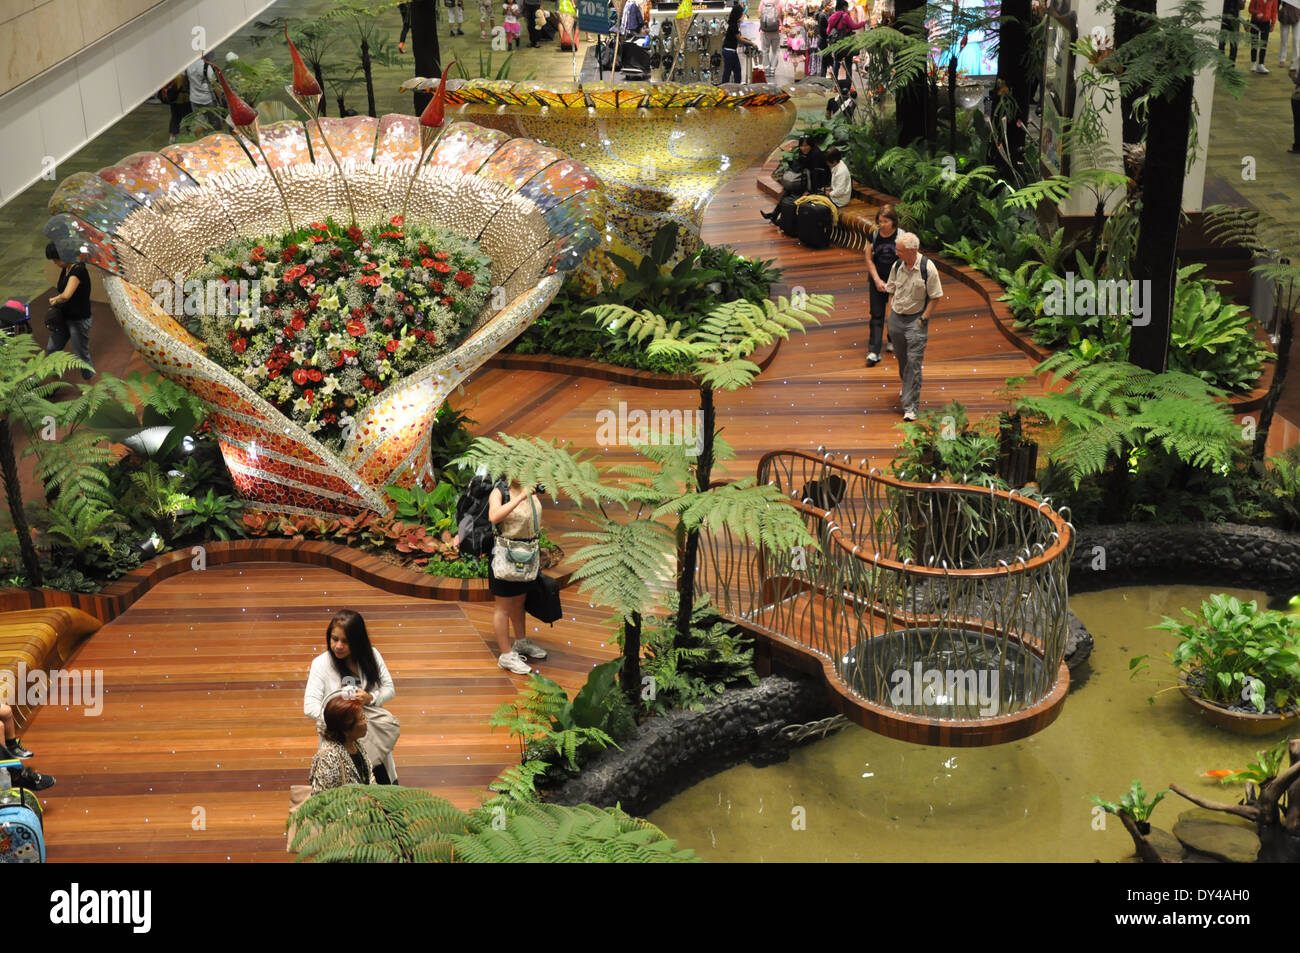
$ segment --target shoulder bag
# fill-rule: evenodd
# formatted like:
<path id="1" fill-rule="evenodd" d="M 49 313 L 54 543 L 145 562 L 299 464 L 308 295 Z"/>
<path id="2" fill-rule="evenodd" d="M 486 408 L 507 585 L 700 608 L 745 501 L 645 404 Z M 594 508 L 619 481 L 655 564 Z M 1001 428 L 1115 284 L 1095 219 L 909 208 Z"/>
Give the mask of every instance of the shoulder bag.
<path id="1" fill-rule="evenodd" d="M 531 496 L 528 501 L 533 513 L 534 537 L 530 540 L 513 539 L 497 535 L 492 554 L 492 573 L 498 580 L 507 581 L 529 582 L 536 578 L 540 565 L 539 538 L 540 530 L 538 513 L 535 501 Z"/>

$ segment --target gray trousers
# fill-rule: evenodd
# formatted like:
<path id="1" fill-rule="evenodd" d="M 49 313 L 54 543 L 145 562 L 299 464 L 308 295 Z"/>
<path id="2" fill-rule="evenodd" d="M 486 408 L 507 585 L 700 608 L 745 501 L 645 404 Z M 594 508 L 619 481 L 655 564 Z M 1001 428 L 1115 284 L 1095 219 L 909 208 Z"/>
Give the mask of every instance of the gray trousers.
<path id="1" fill-rule="evenodd" d="M 921 311 L 910 315 L 897 315 L 891 308 L 888 316 L 889 336 L 894 345 L 902 387 L 901 401 L 904 412 L 918 413 L 919 402 L 922 383 L 922 366 L 929 330 L 920 320 Z"/>
<path id="2" fill-rule="evenodd" d="M 779 62 L 781 34 L 777 32 L 760 32 L 763 67 L 767 74 L 767 83 L 775 82 L 775 76 Z"/>
<path id="3" fill-rule="evenodd" d="M 89 341 L 92 317 L 78 320 L 66 320 L 68 333 L 59 333 L 51 332 L 46 347 L 47 353 L 61 351 L 71 341 L 71 349 L 75 356 L 81 359 L 91 370 L 82 372 L 83 377 L 93 376 L 93 362 L 90 352 Z"/>

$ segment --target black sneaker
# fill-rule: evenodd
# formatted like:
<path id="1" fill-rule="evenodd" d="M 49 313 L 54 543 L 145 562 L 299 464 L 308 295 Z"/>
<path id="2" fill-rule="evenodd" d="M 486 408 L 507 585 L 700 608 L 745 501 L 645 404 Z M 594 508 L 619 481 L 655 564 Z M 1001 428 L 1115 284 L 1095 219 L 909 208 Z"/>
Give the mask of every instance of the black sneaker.
<path id="1" fill-rule="evenodd" d="M 56 780 L 53 776 L 41 774 L 25 767 L 16 780 L 16 786 L 33 791 L 42 791 L 55 786 Z"/>
<path id="2" fill-rule="evenodd" d="M 81 372 L 82 379 L 89 381 L 95 376 L 95 372 L 92 370 L 87 370 L 83 369 Z"/>
<path id="3" fill-rule="evenodd" d="M 34 752 L 22 746 L 18 737 L 6 743 L 6 749 L 12 757 L 25 760 L 34 756 Z"/>

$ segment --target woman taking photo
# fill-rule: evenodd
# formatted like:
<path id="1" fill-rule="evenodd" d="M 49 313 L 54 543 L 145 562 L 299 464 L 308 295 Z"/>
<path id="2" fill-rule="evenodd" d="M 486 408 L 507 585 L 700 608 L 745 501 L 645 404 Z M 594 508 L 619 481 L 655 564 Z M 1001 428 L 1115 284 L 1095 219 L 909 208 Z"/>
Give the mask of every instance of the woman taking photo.
<path id="1" fill-rule="evenodd" d="M 352 784 L 376 784 L 375 777 L 365 751 L 358 742 L 367 734 L 367 721 L 362 702 L 357 698 L 347 698 L 340 694 L 330 698 L 324 707 L 320 746 L 312 761 L 309 782 L 313 796 L 325 790 Z"/>
<path id="2" fill-rule="evenodd" d="M 363 618 L 352 610 L 340 610 L 328 624 L 326 651 L 314 659 L 311 665 L 304 700 L 304 713 L 319 723 L 327 706 L 326 702 L 352 691 L 357 702 L 365 707 L 369 728 L 362 742 L 379 784 L 397 784 L 397 775 L 392 752 L 401 731 L 397 719 L 382 707 L 395 696 L 394 682 L 380 653 L 372 648 Z"/>
<path id="3" fill-rule="evenodd" d="M 500 652 L 498 666 L 515 674 L 526 675 L 531 671 L 527 658 L 545 659 L 546 651 L 524 637 L 526 595 L 537 575 L 539 567 L 539 545 L 541 506 L 538 496 L 545 489 L 539 484 L 531 490 L 525 489 L 515 480 L 507 485 L 503 477 L 489 495 L 488 517 L 496 539 L 489 565 L 489 588 L 494 598 L 494 631 Z M 534 552 L 530 570 L 525 562 L 511 563 L 508 558 L 511 552 L 522 554 L 530 549 Z M 508 578 L 498 578 L 503 563 L 510 570 Z M 513 626 L 515 641 L 511 643 L 508 632 Z"/>
<path id="4" fill-rule="evenodd" d="M 865 253 L 865 261 L 869 277 L 870 317 L 868 351 L 865 362 L 869 368 L 879 363 L 887 300 L 886 281 L 897 258 L 896 241 L 898 234 L 898 217 L 891 204 L 883 204 L 876 215 L 876 227 L 872 232 Z"/>

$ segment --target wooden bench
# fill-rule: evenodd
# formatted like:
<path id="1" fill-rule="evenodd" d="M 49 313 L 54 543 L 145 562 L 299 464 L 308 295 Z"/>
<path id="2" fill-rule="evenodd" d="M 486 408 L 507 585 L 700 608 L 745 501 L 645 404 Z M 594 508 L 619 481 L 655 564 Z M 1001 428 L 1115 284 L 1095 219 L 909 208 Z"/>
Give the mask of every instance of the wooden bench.
<path id="1" fill-rule="evenodd" d="M 832 232 L 831 240 L 833 244 L 854 251 L 865 251 L 870 231 L 875 227 L 875 216 L 884 198 L 880 194 L 855 183 L 853 190 L 853 197 L 848 204 L 839 210 L 837 223 Z M 774 163 L 764 168 L 758 178 L 758 187 L 775 200 L 779 200 L 784 191 L 771 175 L 775 168 Z"/>
<path id="2" fill-rule="evenodd" d="M 67 607 L 57 607 L 1 612 L 0 617 L 0 672 L 12 672 L 12 679 L 4 679 L 7 683 L 17 685 L 20 663 L 29 672 L 62 668 L 82 640 L 97 631 L 102 625 L 99 619 L 79 609 Z M 5 699 L 13 707 L 19 727 L 25 726 L 34 710 L 32 706 Z"/>

